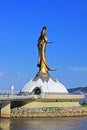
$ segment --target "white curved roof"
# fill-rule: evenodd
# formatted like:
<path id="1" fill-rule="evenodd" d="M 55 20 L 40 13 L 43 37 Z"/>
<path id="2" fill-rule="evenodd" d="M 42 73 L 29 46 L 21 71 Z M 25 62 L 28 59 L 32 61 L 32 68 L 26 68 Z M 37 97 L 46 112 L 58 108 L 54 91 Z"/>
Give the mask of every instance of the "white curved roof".
<path id="1" fill-rule="evenodd" d="M 64 85 L 59 82 L 60 81 L 55 80 L 55 81 L 50 77 L 48 81 L 44 81 L 40 78 L 39 78 L 36 80 L 31 80 L 25 84 L 21 91 L 22 92 L 27 92 L 32 93 L 33 90 L 37 87 L 39 87 L 40 88 L 42 93 L 68 93 L 68 92 Z"/>

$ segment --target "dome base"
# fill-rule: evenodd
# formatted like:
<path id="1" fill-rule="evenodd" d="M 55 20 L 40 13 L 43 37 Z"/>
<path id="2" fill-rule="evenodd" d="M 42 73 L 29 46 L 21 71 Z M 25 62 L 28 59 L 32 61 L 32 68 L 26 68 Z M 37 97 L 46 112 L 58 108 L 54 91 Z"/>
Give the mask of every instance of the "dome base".
<path id="1" fill-rule="evenodd" d="M 41 94 L 42 93 L 68 93 L 68 92 L 64 85 L 62 84 L 58 81 L 49 76 L 45 77 L 46 76 L 36 76 L 32 81 L 32 78 L 29 82 L 28 81 L 22 89 L 21 92 L 24 93 L 33 93 L 37 95 Z"/>

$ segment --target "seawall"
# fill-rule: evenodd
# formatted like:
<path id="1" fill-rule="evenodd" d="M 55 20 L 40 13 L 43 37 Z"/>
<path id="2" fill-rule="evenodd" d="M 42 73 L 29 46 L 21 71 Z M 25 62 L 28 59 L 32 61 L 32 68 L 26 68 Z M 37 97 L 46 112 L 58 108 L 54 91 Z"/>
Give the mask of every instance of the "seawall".
<path id="1" fill-rule="evenodd" d="M 11 109 L 11 117 L 18 118 L 38 118 L 42 117 L 40 118 L 45 117 L 70 117 L 83 116 L 87 116 L 87 108 L 85 107 L 58 107 L 60 108 L 56 107 L 47 107 L 49 108 L 45 107 L 43 108 L 17 108 Z"/>

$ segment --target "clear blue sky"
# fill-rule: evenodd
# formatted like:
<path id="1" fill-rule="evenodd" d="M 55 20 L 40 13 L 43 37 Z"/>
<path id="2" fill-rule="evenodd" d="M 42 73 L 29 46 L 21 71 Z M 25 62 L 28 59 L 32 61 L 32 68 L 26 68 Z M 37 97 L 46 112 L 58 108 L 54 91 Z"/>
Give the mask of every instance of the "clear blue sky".
<path id="1" fill-rule="evenodd" d="M 49 72 L 51 76 L 57 79 L 64 84 L 67 88 L 82 87 L 87 86 L 87 0 L 43 0 L 45 1 L 37 0 L 0 0 L 0 90 L 8 90 L 10 89 L 10 85 L 14 85 L 15 87 L 15 91 L 19 90 L 24 86 L 26 82 L 32 78 L 34 78 L 37 72 L 38 72 L 37 63 L 38 55 L 37 44 L 37 40 L 40 34 L 41 29 L 44 25 L 47 26 L 47 36 L 49 40 L 53 42 L 53 44 L 47 45 L 47 59 L 48 63 L 51 68 L 57 68 L 57 71 L 53 72 Z"/>

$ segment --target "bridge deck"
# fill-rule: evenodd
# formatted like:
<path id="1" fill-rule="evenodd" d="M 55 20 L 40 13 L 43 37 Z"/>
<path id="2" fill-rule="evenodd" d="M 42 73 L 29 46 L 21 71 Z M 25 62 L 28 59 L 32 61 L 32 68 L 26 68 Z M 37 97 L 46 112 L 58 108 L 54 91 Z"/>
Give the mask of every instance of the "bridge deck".
<path id="1" fill-rule="evenodd" d="M 24 100 L 28 100 L 33 98 L 33 95 L 24 96 L 22 95 L 23 96 L 13 95 L 0 95 L 0 101 L 15 101 L 19 100 L 17 101 Z"/>
<path id="2" fill-rule="evenodd" d="M 8 94 L 4 94 L 6 95 L 1 94 L 3 95 L 0 95 L 0 99 L 1 103 L 3 101 L 20 101 L 34 99 L 38 98 L 49 99 L 77 99 L 78 100 L 83 98 L 86 96 L 82 95 L 78 94 L 79 95 L 75 94 L 77 95 L 73 94 L 46 94 L 36 95 L 32 94 L 28 95 L 16 95 L 12 94 L 14 95 Z"/>

